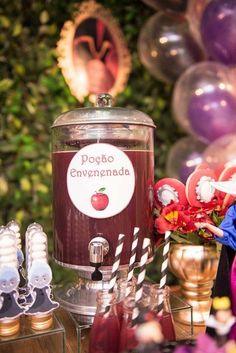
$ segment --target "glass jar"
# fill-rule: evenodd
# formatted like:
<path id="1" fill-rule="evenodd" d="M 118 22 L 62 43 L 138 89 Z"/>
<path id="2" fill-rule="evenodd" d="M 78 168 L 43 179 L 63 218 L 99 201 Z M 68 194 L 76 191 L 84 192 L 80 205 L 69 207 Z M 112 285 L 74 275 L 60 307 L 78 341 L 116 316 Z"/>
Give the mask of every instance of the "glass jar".
<path id="1" fill-rule="evenodd" d="M 136 258 L 136 263 L 140 261 L 143 239 L 147 237 L 152 238 L 153 226 L 153 217 L 152 212 L 153 204 L 154 162 L 154 130 L 155 126 L 151 118 L 142 112 L 132 109 L 112 107 L 109 95 L 103 94 L 98 96 L 96 108 L 80 108 L 61 114 L 55 121 L 52 127 L 52 158 L 53 194 L 54 259 L 61 265 L 83 271 L 91 271 L 88 249 L 88 245 L 93 238 L 100 237 L 105 238 L 109 244 L 109 250 L 104 258 L 103 265 L 108 272 L 113 263 L 117 238 L 120 233 L 125 234 L 125 242 L 122 253 L 120 265 L 128 267 L 134 227 L 139 227 L 139 239 Z M 150 250 L 150 260 L 154 254 Z"/>
<path id="2" fill-rule="evenodd" d="M 126 278 L 119 278 L 116 284 L 116 288 L 115 289 L 117 297 L 116 303 L 117 311 L 118 319 L 119 317 L 120 326 L 122 326 L 123 319 L 124 313 L 124 308 L 123 310 L 124 305 L 124 301 L 129 295 L 134 296 L 135 292 L 135 285 L 136 281 L 134 278 L 130 281 L 128 282 Z"/>
<path id="3" fill-rule="evenodd" d="M 146 308 L 152 312 L 156 313 L 157 320 L 160 322 L 162 329 L 163 335 L 166 340 L 174 341 L 176 338 L 173 319 L 171 311 L 170 300 L 170 291 L 168 285 L 163 288 L 159 288 L 159 284 L 143 283 L 143 288 L 142 305 Z"/>
<path id="4" fill-rule="evenodd" d="M 91 329 L 90 333 L 89 344 L 89 353 L 118 353 L 120 336 L 120 325 L 117 314 L 116 307 L 116 297 L 115 293 L 111 293 L 107 290 L 99 290 L 97 293 L 97 309 Z"/>
<path id="5" fill-rule="evenodd" d="M 120 335 L 119 351 L 120 353 L 128 351 L 135 349 L 138 345 L 138 342 L 135 334 L 136 328 L 133 324 L 133 311 L 136 305 L 135 301 L 135 297 L 134 295 L 130 295 L 124 299 L 123 304 L 123 318 Z"/>

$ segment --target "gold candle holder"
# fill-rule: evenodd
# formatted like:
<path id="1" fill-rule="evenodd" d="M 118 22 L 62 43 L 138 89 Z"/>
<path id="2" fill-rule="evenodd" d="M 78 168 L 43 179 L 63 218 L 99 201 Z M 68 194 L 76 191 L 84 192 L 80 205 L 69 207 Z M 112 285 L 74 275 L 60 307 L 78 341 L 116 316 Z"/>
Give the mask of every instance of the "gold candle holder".
<path id="1" fill-rule="evenodd" d="M 181 292 L 186 302 L 192 306 L 193 310 L 192 316 L 194 324 L 200 326 L 204 325 L 209 316 L 211 304 L 211 294 L 214 280 L 216 276 L 218 264 L 218 254 L 215 246 L 201 245 L 174 244 L 171 248 L 169 256 L 169 269 L 179 280 Z M 182 322 L 187 323 L 191 322 L 191 315 L 180 312 L 181 320 Z"/>
<path id="2" fill-rule="evenodd" d="M 29 318 L 31 318 L 31 326 L 33 330 L 37 330 L 37 331 L 49 329 L 52 326 L 53 322 L 53 317 L 52 313 L 46 313 L 48 314 L 43 314 L 33 315 Z"/>
<path id="3" fill-rule="evenodd" d="M 8 319 L 0 320 L 0 336 L 4 336 L 4 337 L 8 336 L 12 336 L 18 333 L 20 329 L 20 321 L 19 317 L 12 319 Z"/>

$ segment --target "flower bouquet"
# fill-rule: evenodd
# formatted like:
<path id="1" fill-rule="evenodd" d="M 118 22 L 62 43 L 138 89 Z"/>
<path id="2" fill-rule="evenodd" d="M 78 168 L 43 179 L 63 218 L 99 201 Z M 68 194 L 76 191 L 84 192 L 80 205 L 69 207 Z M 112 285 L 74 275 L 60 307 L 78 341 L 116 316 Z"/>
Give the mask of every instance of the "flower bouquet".
<path id="1" fill-rule="evenodd" d="M 167 230 L 171 231 L 171 236 L 172 240 L 178 243 L 201 245 L 214 240 L 214 234 L 207 229 L 201 228 L 200 230 L 198 226 L 201 222 L 211 224 L 217 227 L 221 223 L 230 204 L 234 201 L 234 197 L 230 195 L 215 189 L 213 185 L 215 181 L 230 180 L 235 173 L 236 176 L 236 167 L 225 168 L 217 178 L 213 170 L 204 165 L 204 168 L 199 167 L 189 176 L 185 185 L 176 179 L 168 178 L 161 179 L 155 184 L 154 189 L 155 208 L 154 212 L 155 218 L 155 227 L 159 235 L 164 234 Z"/>
<path id="2" fill-rule="evenodd" d="M 197 168 L 188 178 L 185 185 L 176 179 L 166 178 L 159 180 L 154 187 L 154 194 L 156 206 L 155 211 L 155 225 L 158 235 L 165 234 L 163 253 L 166 246 L 167 242 L 171 241 L 173 246 L 168 251 L 168 266 L 171 271 L 179 281 L 182 294 L 186 301 L 194 308 L 192 318 L 184 313 L 180 313 L 179 320 L 185 323 L 190 323 L 192 319 L 196 323 L 201 325 L 204 324 L 209 314 L 210 306 L 210 299 L 211 291 L 218 267 L 219 250 L 221 249 L 218 233 L 223 231 L 218 227 L 235 197 L 216 189 L 225 179 L 225 183 L 236 174 L 236 167 L 231 167 L 231 173 L 227 167 L 217 178 L 214 171 L 206 166 Z M 167 231 L 172 232 L 169 237 Z"/>

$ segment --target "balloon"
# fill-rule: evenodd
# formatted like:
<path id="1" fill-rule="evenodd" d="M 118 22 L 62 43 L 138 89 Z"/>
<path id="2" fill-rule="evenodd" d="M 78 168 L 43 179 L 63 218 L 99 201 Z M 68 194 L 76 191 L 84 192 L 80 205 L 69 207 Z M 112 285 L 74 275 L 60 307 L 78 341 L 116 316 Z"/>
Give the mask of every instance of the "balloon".
<path id="1" fill-rule="evenodd" d="M 199 61 L 203 60 L 204 56 L 203 52 L 191 34 L 189 30 L 188 22 L 184 16 L 180 14 L 172 12 L 158 12 L 149 19 L 143 27 L 140 33 L 138 41 L 138 52 L 142 63 L 150 72 L 153 76 L 162 81 L 167 82 L 174 82 L 186 68 Z"/>
<path id="2" fill-rule="evenodd" d="M 189 175 L 194 171 L 197 166 L 201 164 L 203 160 L 202 155 L 207 145 L 200 141 L 196 140 L 189 136 L 182 138 L 175 143 L 170 150 L 167 160 L 166 167 L 166 173 L 168 177 L 175 178 L 185 183 Z"/>
<path id="3" fill-rule="evenodd" d="M 153 8 L 156 10 L 161 9 L 167 9 L 179 12 L 183 12 L 186 10 L 187 4 L 187 0 L 143 0 L 144 3 Z"/>
<path id="4" fill-rule="evenodd" d="M 236 34 L 236 0 L 212 0 L 207 6 L 204 11 L 202 16 L 201 27 L 201 33 L 203 42 L 207 52 L 210 57 L 227 65 L 232 65 L 236 64 L 236 40 L 235 42 Z"/>
<path id="5" fill-rule="evenodd" d="M 217 175 L 219 175 L 222 170 L 226 167 L 236 165 L 236 133 L 232 133 L 234 134 L 229 134 L 222 137 L 218 139 L 213 142 L 208 146 L 207 147 L 203 153 L 202 158 L 203 156 L 203 161 L 207 163 L 211 168 L 215 170 Z"/>
<path id="6" fill-rule="evenodd" d="M 222 136 L 232 132 L 236 132 L 236 82 L 231 70 L 226 66 L 222 64 L 213 62 L 203 62 L 194 65 L 185 71 L 178 80 L 174 88 L 172 103 L 172 108 L 174 117 L 179 124 L 189 133 L 204 142 L 208 144 Z"/>
<path id="7" fill-rule="evenodd" d="M 211 0 L 189 0 L 188 3 L 186 14 L 189 23 L 190 29 L 194 36 L 197 40 L 202 46 L 202 42 L 200 28 L 201 20 L 203 12 L 206 6 L 209 2 Z"/>
<path id="8" fill-rule="evenodd" d="M 230 93 L 226 91 L 220 89 L 216 89 L 212 92 L 206 92 L 202 94 L 193 96 L 189 101 L 188 114 L 191 126 L 194 131 L 200 136 L 206 139 L 206 141 L 213 141 L 216 139 L 233 131 L 236 132 L 236 97 Z"/>

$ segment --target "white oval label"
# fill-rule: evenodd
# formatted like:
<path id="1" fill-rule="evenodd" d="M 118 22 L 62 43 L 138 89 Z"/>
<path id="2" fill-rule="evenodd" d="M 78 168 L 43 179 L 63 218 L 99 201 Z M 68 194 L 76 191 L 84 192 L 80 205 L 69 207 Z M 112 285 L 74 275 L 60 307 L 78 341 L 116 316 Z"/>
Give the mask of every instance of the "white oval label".
<path id="1" fill-rule="evenodd" d="M 104 143 L 97 143 L 86 146 L 75 154 L 70 163 L 67 172 L 67 186 L 69 195 L 74 206 L 81 212 L 90 217 L 97 218 L 107 218 L 115 215 L 121 212 L 129 203 L 134 193 L 135 181 L 135 175 L 133 166 L 127 155 L 120 149 L 112 145 Z"/>

